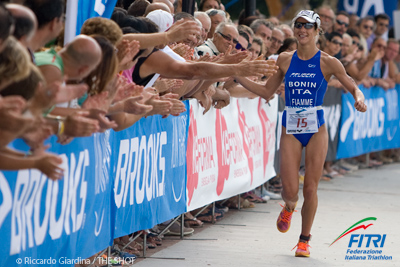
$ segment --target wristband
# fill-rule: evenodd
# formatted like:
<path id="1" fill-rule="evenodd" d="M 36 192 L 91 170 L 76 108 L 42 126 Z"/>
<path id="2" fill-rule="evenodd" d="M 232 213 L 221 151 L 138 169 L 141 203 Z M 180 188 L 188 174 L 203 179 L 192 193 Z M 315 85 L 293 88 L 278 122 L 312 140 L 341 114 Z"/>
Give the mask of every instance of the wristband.
<path id="1" fill-rule="evenodd" d="M 58 120 L 58 130 L 57 135 L 62 135 L 64 132 L 65 128 L 65 124 L 63 120 Z"/>

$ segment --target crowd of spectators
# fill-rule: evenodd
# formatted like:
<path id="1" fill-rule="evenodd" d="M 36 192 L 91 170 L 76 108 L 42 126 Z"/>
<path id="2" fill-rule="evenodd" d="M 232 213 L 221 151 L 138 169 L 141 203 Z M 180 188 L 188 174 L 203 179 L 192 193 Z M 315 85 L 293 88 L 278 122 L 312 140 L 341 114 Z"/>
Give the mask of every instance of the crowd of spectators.
<path id="1" fill-rule="evenodd" d="M 195 98 L 204 109 L 204 114 L 212 108 L 221 109 L 230 104 L 231 97 L 242 98 L 255 98 L 256 96 L 237 83 L 235 77 L 246 77 L 263 85 L 274 70 L 267 60 L 276 60 L 279 54 L 296 50 L 297 42 L 290 23 L 285 23 L 274 17 L 267 18 L 258 11 L 255 16 L 245 17 L 242 11 L 239 24 L 231 19 L 220 0 L 201 0 L 193 16 L 182 11 L 182 0 L 119 0 L 110 19 L 100 18 L 89 18 L 82 27 L 80 35 L 67 44 L 63 45 L 63 30 L 65 22 L 65 4 L 63 0 L 22 0 L 0 5 L 0 170 L 15 170 L 36 168 L 53 180 L 61 179 L 64 171 L 60 168 L 61 158 L 46 151 L 45 140 L 55 134 L 61 144 L 67 144 L 74 138 L 84 137 L 111 129 L 118 131 L 128 128 L 142 118 L 154 115 L 175 116 L 185 111 L 184 99 Z M 393 38 L 393 31 L 389 29 L 390 18 L 385 14 L 360 18 L 342 11 L 335 13 L 330 6 L 321 6 L 316 11 L 320 15 L 324 32 L 318 40 L 319 49 L 341 61 L 349 74 L 357 83 L 369 88 L 376 85 L 388 90 L 400 82 L 399 42 Z M 372 159 L 367 162 L 363 156 L 353 159 L 326 163 L 322 179 L 329 180 L 362 167 L 376 166 L 400 160 L 399 150 L 388 150 L 371 154 Z M 187 213 L 184 234 L 193 234 L 193 227 L 201 227 L 203 223 L 221 219 L 228 208 L 239 208 L 235 197 L 224 203 L 218 203 L 215 214 L 207 209 L 195 218 L 193 213 Z M 281 186 L 278 175 L 262 187 L 242 195 L 241 207 L 251 207 L 256 203 L 264 203 L 271 198 L 279 199 Z M 113 249 L 121 258 L 134 256 L 144 248 L 137 240 L 130 243 L 130 236 L 115 239 Z M 165 232 L 167 222 L 142 233 L 148 235 L 147 247 L 154 248 L 161 244 L 161 230 L 167 234 L 179 234 L 181 227 L 177 221 Z M 19 152 L 7 145 L 17 138 L 22 138 L 31 148 L 28 154 Z M 342 85 L 334 78 L 329 81 L 329 90 L 342 90 Z M 277 91 L 277 97 L 284 99 L 284 85 Z"/>

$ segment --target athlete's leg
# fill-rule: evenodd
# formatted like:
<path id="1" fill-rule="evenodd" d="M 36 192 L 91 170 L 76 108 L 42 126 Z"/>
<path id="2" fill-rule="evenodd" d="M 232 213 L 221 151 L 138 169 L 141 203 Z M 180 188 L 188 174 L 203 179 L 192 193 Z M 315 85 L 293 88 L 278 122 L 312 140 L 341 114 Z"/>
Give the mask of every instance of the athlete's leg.
<path id="1" fill-rule="evenodd" d="M 328 136 L 327 131 L 325 125 L 323 125 L 319 128 L 319 132 L 314 134 L 310 140 L 306 148 L 305 171 L 305 175 L 303 189 L 304 202 L 301 210 L 302 218 L 302 235 L 306 236 L 310 236 L 311 229 L 315 215 L 318 203 L 317 192 L 318 184 L 323 170 L 324 162 L 326 158 L 328 143 Z"/>
<path id="2" fill-rule="evenodd" d="M 282 184 L 282 197 L 285 202 L 287 208 L 291 210 L 295 208 L 296 203 L 298 199 L 299 181 L 299 174 L 298 174 L 300 166 L 302 147 L 301 143 L 291 134 L 286 134 L 286 128 L 282 126 L 282 132 L 280 144 L 280 169 Z"/>

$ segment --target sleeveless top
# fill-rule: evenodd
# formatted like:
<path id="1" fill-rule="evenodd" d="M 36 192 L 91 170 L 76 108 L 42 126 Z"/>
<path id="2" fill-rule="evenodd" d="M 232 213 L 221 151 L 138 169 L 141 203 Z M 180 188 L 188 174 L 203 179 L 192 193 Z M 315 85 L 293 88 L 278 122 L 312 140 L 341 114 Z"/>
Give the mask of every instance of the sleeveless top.
<path id="1" fill-rule="evenodd" d="M 64 74 L 64 65 L 62 59 L 53 48 L 43 52 L 38 52 L 34 54 L 35 60 L 37 66 L 50 65 L 52 65 L 56 67 L 61 70 L 62 74 Z"/>
<path id="2" fill-rule="evenodd" d="M 143 86 L 147 85 L 148 83 L 153 77 L 156 73 L 151 74 L 146 77 L 142 78 L 141 78 L 139 73 L 141 66 L 147 59 L 151 54 L 159 50 L 155 48 L 154 48 L 150 55 L 146 56 L 148 57 L 143 57 L 139 58 L 135 66 L 134 67 L 132 74 L 132 80 L 135 84 Z"/>
<path id="3" fill-rule="evenodd" d="M 320 67 L 321 51 L 318 51 L 310 60 L 301 60 L 298 56 L 296 50 L 292 57 L 291 62 L 285 77 L 285 101 L 287 107 L 314 107 L 322 105 L 324 96 L 327 88 L 327 82 L 323 75 Z"/>

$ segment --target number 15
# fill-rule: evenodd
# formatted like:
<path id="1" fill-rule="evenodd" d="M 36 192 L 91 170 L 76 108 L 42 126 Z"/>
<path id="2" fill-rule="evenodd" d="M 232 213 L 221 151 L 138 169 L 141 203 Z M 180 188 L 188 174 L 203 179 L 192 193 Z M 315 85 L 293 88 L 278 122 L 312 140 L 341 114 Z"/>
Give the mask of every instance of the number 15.
<path id="1" fill-rule="evenodd" d="M 307 123 L 306 118 L 301 118 L 303 119 L 298 118 L 297 127 L 297 128 L 301 127 L 301 128 L 307 127 Z M 301 126 L 300 125 L 301 122 Z"/>

